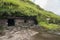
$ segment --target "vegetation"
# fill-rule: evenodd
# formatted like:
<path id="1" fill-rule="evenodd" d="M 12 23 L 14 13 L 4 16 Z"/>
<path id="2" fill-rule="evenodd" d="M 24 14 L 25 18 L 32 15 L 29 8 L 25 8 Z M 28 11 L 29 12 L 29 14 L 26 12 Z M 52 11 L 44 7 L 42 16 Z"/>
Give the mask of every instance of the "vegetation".
<path id="1" fill-rule="evenodd" d="M 43 9 L 37 5 L 36 5 L 30 1 L 28 0 L 0 0 L 0 18 L 4 18 L 10 16 L 26 16 L 24 15 L 31 16 L 36 16 L 38 18 L 36 18 L 38 22 L 39 25 L 44 27 L 48 29 L 53 29 L 51 30 L 56 29 L 60 28 L 60 17 L 59 19 L 60 16 L 57 15 L 52 12 L 48 11 L 47 11 Z"/>

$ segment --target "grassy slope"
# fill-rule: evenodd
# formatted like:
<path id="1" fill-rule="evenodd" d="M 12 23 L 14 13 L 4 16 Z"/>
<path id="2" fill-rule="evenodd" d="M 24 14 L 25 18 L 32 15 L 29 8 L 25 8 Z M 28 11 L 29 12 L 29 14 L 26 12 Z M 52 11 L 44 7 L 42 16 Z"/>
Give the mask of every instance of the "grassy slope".
<path id="1" fill-rule="evenodd" d="M 38 6 L 39 5 L 36 5 L 28 0 L 0 0 L 0 16 L 1 18 L 4 14 L 4 17 L 9 16 L 19 16 L 24 15 L 33 16 L 37 16 L 37 18 L 38 24 L 48 29 L 54 29 L 60 27 L 59 26 L 58 24 L 60 24 L 59 22 L 60 22 L 59 16 L 60 17 L 60 16 L 55 15 L 54 13 L 47 11 L 46 11 Z M 50 22 L 45 19 L 50 18 L 51 23 L 50 24 L 48 23 Z M 54 23 L 54 21 L 55 21 L 55 22 Z M 57 25 L 57 26 L 56 27 L 56 25 Z M 56 28 L 54 28 L 54 27 L 55 27 Z"/>

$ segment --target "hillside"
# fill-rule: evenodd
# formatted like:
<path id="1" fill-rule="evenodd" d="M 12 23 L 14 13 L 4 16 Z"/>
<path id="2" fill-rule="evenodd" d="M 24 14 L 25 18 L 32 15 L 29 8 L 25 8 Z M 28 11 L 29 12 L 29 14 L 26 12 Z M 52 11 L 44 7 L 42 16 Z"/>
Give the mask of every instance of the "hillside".
<path id="1" fill-rule="evenodd" d="M 48 11 L 45 10 L 41 8 L 37 5 L 36 5 L 30 1 L 28 0 L 0 0 L 0 18 L 2 18 L 10 16 L 26 16 L 24 15 L 31 16 L 36 16 L 38 18 L 36 18 L 38 22 L 39 25 L 48 29 L 55 29 L 53 30 L 60 28 L 59 25 L 60 27 L 59 23 L 60 25 L 60 17 L 59 19 L 60 16 L 57 15 L 52 12 Z M 48 18 L 48 19 L 47 20 L 47 18 Z"/>

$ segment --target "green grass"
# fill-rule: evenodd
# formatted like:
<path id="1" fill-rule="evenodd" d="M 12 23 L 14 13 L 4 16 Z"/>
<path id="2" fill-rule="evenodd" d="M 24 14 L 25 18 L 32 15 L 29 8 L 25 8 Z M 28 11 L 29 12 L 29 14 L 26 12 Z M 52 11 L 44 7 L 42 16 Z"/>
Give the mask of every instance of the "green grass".
<path id="1" fill-rule="evenodd" d="M 49 24 L 44 22 L 40 22 L 40 26 L 41 26 L 48 30 L 58 30 L 60 27 L 60 25 L 54 24 Z"/>

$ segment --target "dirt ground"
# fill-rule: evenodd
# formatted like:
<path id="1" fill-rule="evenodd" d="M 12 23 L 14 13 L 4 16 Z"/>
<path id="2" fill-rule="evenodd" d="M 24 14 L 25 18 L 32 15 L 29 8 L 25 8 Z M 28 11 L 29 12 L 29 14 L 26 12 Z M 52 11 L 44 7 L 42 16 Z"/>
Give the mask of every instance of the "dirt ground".
<path id="1" fill-rule="evenodd" d="M 34 36 L 33 35 L 33 40 L 60 40 L 60 36 L 58 35 L 51 34 L 44 32 L 40 32 L 40 33 Z"/>

